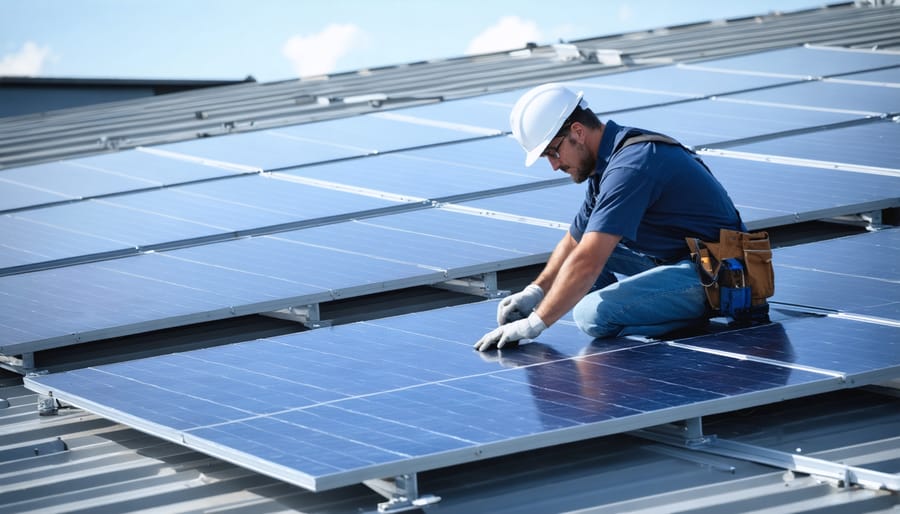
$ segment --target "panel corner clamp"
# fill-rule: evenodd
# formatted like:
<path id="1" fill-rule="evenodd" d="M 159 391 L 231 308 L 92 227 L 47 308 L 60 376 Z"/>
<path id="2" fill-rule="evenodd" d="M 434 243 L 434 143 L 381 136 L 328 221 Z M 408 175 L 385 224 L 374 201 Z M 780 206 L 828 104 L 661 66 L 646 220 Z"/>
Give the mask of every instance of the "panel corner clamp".
<path id="1" fill-rule="evenodd" d="M 392 479 L 379 479 L 365 480 L 363 483 L 374 491 L 388 499 L 388 502 L 378 503 L 377 513 L 394 513 L 420 509 L 425 506 L 437 503 L 442 499 L 438 496 L 430 495 L 420 496 L 418 491 L 417 476 L 414 472 L 397 476 Z"/>

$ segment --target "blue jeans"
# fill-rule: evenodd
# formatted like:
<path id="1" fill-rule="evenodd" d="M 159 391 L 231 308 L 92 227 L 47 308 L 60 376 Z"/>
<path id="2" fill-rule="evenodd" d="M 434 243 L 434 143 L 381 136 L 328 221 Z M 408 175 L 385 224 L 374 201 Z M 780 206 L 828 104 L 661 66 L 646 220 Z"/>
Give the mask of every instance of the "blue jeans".
<path id="1" fill-rule="evenodd" d="M 700 282 L 693 262 L 688 258 L 678 262 L 659 265 L 654 259 L 626 248 L 620 244 L 611 255 L 594 287 L 573 309 L 574 320 L 581 330 L 593 337 L 605 338 L 629 335 L 658 336 L 670 331 L 704 323 L 708 317 L 705 292 Z M 618 280 L 616 274 L 626 276 Z"/>

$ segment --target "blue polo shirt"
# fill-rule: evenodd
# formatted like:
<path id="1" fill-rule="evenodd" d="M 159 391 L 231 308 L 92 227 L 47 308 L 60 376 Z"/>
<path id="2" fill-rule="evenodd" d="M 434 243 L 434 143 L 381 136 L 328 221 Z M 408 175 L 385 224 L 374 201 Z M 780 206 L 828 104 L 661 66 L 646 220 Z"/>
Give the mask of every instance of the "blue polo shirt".
<path id="1" fill-rule="evenodd" d="M 738 215 L 734 205 L 724 188 L 700 161 L 698 157 L 682 147 L 664 143 L 646 142 L 629 145 L 613 155 L 613 150 L 624 138 L 650 132 L 621 126 L 610 120 L 606 125 L 599 148 L 596 172 L 589 179 L 585 199 L 570 228 L 570 234 L 579 242 L 584 233 L 594 231 L 621 236 L 626 247 L 664 261 L 687 257 L 689 253 L 684 237 L 695 237 L 708 241 L 718 241 L 720 228 L 746 230 Z"/>

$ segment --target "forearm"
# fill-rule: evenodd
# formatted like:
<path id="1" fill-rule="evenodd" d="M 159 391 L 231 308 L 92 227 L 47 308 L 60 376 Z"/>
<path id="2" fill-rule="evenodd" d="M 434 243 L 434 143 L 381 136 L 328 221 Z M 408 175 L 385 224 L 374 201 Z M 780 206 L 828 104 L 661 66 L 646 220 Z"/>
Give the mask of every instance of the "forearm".
<path id="1" fill-rule="evenodd" d="M 552 287 L 536 310 L 542 321 L 548 326 L 556 322 L 577 304 L 591 288 L 603 269 L 609 257 L 620 239 L 619 236 L 595 232 L 586 234 L 581 243 L 573 250 L 569 254 L 559 268 Z"/>
<path id="2" fill-rule="evenodd" d="M 547 263 L 542 271 L 533 283 L 541 287 L 545 294 L 551 290 L 558 275 L 562 267 L 569 256 L 578 244 L 571 235 L 567 232 L 557 245 L 549 258 Z"/>

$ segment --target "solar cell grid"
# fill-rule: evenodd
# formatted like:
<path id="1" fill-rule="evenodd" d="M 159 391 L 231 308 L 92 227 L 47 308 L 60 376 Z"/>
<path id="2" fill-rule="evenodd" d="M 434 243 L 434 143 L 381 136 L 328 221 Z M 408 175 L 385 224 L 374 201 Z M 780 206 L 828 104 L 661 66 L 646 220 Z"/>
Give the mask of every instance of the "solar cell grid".
<path id="1" fill-rule="evenodd" d="M 650 426 L 689 417 L 844 387 L 838 378 L 825 374 L 702 352 L 661 343 L 623 342 L 622 347 L 601 352 L 571 324 L 558 323 L 539 341 L 517 349 L 485 355 L 471 349 L 471 342 L 492 322 L 496 301 L 473 304 L 202 350 L 27 379 L 30 388 L 53 391 L 58 398 L 95 409 L 113 419 L 130 421 L 134 426 L 311 489 L 321 490 L 379 477 L 434 468 L 485 457 Z M 503 359 L 520 353 L 528 355 L 525 361 Z M 126 400 L 150 394 L 149 403 Z M 116 391 L 119 399 L 103 400 L 108 391 Z M 811 337 L 801 330 L 793 339 Z"/>
<path id="2" fill-rule="evenodd" d="M 752 143 L 729 145 L 720 145 L 733 150 L 775 156 L 780 156 L 880 168 L 888 170 L 900 170 L 900 147 L 896 143 L 900 138 L 900 123 L 890 120 L 874 120 L 868 123 L 844 127 L 832 128 L 788 136 Z M 897 188 L 890 191 L 896 196 Z"/>

